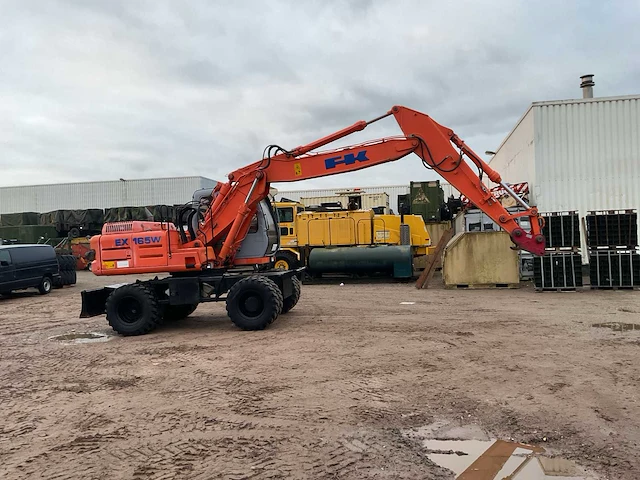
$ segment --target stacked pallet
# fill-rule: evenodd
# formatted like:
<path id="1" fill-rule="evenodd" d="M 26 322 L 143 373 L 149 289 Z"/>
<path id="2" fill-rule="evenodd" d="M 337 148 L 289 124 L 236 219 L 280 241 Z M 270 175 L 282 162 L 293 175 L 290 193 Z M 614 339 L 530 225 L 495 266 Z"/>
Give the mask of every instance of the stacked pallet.
<path id="1" fill-rule="evenodd" d="M 553 212 L 542 214 L 545 223 L 542 232 L 546 240 L 545 254 L 540 257 L 534 257 L 534 283 L 537 291 L 571 291 L 583 286 L 582 275 L 582 265 L 580 249 L 580 225 L 578 212 L 573 211 Z"/>
<path id="2" fill-rule="evenodd" d="M 587 241 L 589 254 L 590 272 L 590 285 L 592 289 L 637 289 L 640 285 L 640 255 L 638 251 L 638 229 L 637 214 L 635 210 L 609 210 L 607 211 L 590 211 L 586 217 Z"/>

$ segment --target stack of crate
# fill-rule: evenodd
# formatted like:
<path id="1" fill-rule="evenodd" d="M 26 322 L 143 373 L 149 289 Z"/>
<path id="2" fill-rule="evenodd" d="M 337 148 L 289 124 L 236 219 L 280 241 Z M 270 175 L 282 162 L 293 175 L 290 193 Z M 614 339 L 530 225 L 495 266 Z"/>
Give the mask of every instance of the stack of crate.
<path id="1" fill-rule="evenodd" d="M 590 211 L 586 217 L 587 241 L 589 252 L 590 274 L 590 285 L 592 289 L 637 289 L 640 285 L 640 255 L 638 251 L 638 229 L 637 214 L 635 210 L 610 210 L 608 211 Z"/>
<path id="2" fill-rule="evenodd" d="M 542 232 L 546 240 L 546 251 L 542 257 L 534 256 L 534 283 L 537 291 L 557 291 L 574 290 L 583 286 L 582 275 L 582 265 L 580 249 L 580 226 L 578 213 L 574 211 L 567 212 L 553 212 L 541 214 L 545 222 Z"/>

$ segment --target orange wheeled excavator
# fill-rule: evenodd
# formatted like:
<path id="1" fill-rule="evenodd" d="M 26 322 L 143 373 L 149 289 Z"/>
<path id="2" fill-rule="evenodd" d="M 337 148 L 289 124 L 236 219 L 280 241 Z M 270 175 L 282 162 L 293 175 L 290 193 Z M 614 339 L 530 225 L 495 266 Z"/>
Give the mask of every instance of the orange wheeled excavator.
<path id="1" fill-rule="evenodd" d="M 164 277 L 82 291 L 82 318 L 104 314 L 114 330 L 123 335 L 138 335 L 148 333 L 163 322 L 187 317 L 203 302 L 225 301 L 229 317 L 236 326 L 245 330 L 262 330 L 297 304 L 301 291 L 301 269 L 283 270 L 272 268 L 274 256 L 279 247 L 279 232 L 276 215 L 269 199 L 270 183 L 289 182 L 349 172 L 401 159 L 410 154 L 417 154 L 426 168 L 433 169 L 511 235 L 515 247 L 541 256 L 545 250 L 545 240 L 541 232 L 543 224 L 536 209 L 530 207 L 476 154 L 450 129 L 439 124 L 427 115 L 403 106 L 395 106 L 385 114 L 370 121 L 359 121 L 348 127 L 311 143 L 288 150 L 273 144 L 266 148 L 262 159 L 228 174 L 228 182 L 219 182 L 212 190 L 195 192 L 193 200 L 181 210 L 175 223 L 135 221 L 104 224 L 101 234 L 91 238 L 92 263 L 90 268 L 95 275 L 168 274 Z M 394 116 L 403 134 L 321 152 L 313 151 L 362 129 L 388 116 Z M 496 199 L 482 181 L 484 175 L 504 188 L 525 210 L 514 214 L 508 212 Z M 523 215 L 530 218 L 531 231 L 524 231 L 515 220 Z"/>

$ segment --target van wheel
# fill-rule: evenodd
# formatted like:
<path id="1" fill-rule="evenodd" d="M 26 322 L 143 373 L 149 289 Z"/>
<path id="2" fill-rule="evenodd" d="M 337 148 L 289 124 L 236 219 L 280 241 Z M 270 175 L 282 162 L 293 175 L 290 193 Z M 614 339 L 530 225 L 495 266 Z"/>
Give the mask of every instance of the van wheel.
<path id="1" fill-rule="evenodd" d="M 52 281 L 50 277 L 44 277 L 41 281 L 39 286 L 38 287 L 39 293 L 43 295 L 50 293 L 50 292 L 52 288 Z"/>

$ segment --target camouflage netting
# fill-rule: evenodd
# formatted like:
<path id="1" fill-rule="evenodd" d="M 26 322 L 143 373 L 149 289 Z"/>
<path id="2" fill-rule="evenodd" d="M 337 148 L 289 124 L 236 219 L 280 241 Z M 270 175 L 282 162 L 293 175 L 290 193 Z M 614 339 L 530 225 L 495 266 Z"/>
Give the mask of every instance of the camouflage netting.
<path id="1" fill-rule="evenodd" d="M 100 209 L 88 209 L 86 210 L 58 210 L 40 214 L 39 219 L 39 224 L 42 225 L 69 226 L 83 226 L 86 228 L 95 227 L 96 225 L 99 229 L 104 222 L 104 212 Z"/>
<path id="2" fill-rule="evenodd" d="M 7 241 L 12 241 L 16 240 L 19 243 L 42 243 L 46 240 L 56 239 L 59 236 L 54 226 L 25 225 L 22 226 L 6 226 L 0 227 L 0 239 Z M 53 242 L 46 242 L 50 244 Z"/>
<path id="3" fill-rule="evenodd" d="M 145 207 L 118 207 L 114 208 L 107 208 L 104 212 L 104 222 L 106 223 L 137 220 L 138 221 L 153 221 L 153 214 Z"/>
<path id="4" fill-rule="evenodd" d="M 169 205 L 153 205 L 145 207 L 151 212 L 154 221 L 175 222 L 177 211 L 175 206 Z"/>

